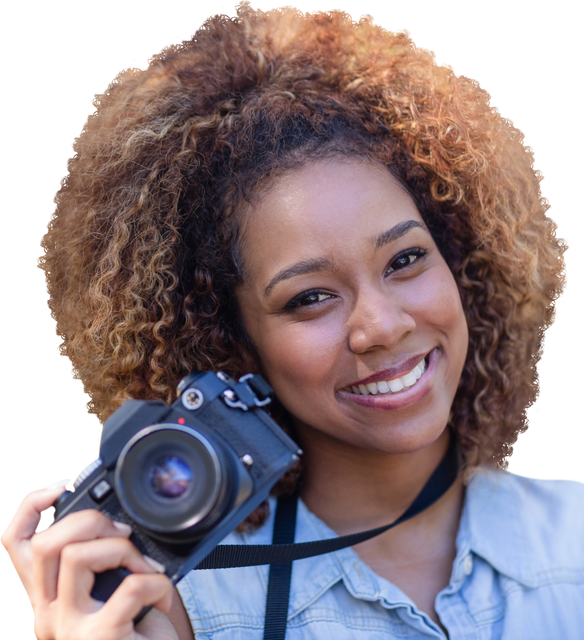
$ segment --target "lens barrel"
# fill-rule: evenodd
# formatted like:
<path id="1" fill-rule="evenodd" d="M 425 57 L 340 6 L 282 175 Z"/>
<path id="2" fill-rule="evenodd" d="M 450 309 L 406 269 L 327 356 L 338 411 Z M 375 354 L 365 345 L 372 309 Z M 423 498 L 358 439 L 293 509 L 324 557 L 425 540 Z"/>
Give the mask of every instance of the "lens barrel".
<path id="1" fill-rule="evenodd" d="M 205 521 L 215 522 L 223 508 L 228 506 L 233 488 L 233 474 L 229 462 L 218 444 L 198 431 L 175 424 L 159 424 L 142 430 L 129 441 L 120 454 L 115 470 L 115 487 L 118 498 L 124 510 L 139 525 L 153 534 L 168 538 L 178 537 L 183 538 L 191 532 L 204 528 Z"/>

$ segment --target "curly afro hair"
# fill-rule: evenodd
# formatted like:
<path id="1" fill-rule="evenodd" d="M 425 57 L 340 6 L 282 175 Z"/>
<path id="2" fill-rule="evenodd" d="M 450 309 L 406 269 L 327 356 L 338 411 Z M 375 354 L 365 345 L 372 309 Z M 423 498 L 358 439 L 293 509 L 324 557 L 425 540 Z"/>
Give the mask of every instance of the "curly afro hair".
<path id="1" fill-rule="evenodd" d="M 235 17 L 213 16 L 189 40 L 155 55 L 147 70 L 124 70 L 95 102 L 96 108 L 74 146 L 75 153 L 56 199 L 56 211 L 43 242 L 42 267 L 46 273 L 52 311 L 63 348 L 91 398 L 90 409 L 103 420 L 128 397 L 173 399 L 177 381 L 192 369 L 222 369 L 234 376 L 259 367 L 240 321 L 234 290 L 241 277 L 237 264 L 237 218 L 276 174 L 313 159 L 338 155 L 356 156 L 384 164 L 408 188 L 457 282 L 469 328 L 469 352 L 450 417 L 467 469 L 483 464 L 503 467 L 519 432 L 526 428 L 525 411 L 538 394 L 536 365 L 540 357 L 543 332 L 553 319 L 554 303 L 563 286 L 563 243 L 555 238 L 555 225 L 547 216 L 530 150 L 523 145 L 523 135 L 489 105 L 489 95 L 474 82 L 436 64 L 431 53 L 416 47 L 405 33 L 388 33 L 366 17 L 357 24 L 342 12 L 302 14 L 290 8 L 261 12 L 242 3 Z"/>

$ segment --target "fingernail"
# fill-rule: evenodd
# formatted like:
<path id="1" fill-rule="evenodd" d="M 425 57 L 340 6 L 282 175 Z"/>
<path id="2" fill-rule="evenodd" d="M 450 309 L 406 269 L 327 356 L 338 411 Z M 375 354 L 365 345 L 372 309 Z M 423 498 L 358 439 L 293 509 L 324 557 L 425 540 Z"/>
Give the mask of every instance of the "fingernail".
<path id="1" fill-rule="evenodd" d="M 125 535 L 129 535 L 132 531 L 132 527 L 128 524 L 117 521 L 112 521 L 113 526 L 119 531 Z"/>
<path id="2" fill-rule="evenodd" d="M 66 485 L 70 482 L 70 479 L 65 479 L 54 483 L 46 487 L 45 490 L 53 490 L 57 488 L 62 488 L 64 489 Z"/>
<path id="3" fill-rule="evenodd" d="M 146 555 L 142 555 L 147 564 L 151 566 L 157 573 L 165 573 L 166 568 L 165 567 L 165 566 L 154 559 Z"/>

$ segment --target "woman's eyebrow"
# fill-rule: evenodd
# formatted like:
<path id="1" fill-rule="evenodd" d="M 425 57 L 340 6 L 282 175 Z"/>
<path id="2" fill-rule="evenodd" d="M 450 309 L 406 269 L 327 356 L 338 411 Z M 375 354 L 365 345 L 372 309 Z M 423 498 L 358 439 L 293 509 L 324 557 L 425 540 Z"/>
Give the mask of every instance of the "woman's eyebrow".
<path id="1" fill-rule="evenodd" d="M 331 267 L 331 262 L 326 258 L 319 258 L 300 261 L 291 266 L 284 269 L 277 273 L 270 281 L 264 291 L 264 296 L 267 296 L 272 288 L 281 281 L 300 275 L 323 270 Z M 387 231 L 374 238 L 373 243 L 376 249 L 396 240 L 404 235 L 412 228 L 419 227 L 427 231 L 426 227 L 422 222 L 414 220 L 410 220 L 399 223 Z"/>
<path id="2" fill-rule="evenodd" d="M 424 223 L 416 220 L 409 220 L 397 224 L 389 230 L 384 232 L 372 240 L 376 250 L 398 239 L 407 233 L 411 228 L 419 227 L 428 232 L 428 230 Z"/>
<path id="3" fill-rule="evenodd" d="M 267 296 L 271 289 L 277 284 L 282 281 L 293 277 L 299 275 L 323 270 L 331 267 L 331 262 L 326 258 L 318 258 L 300 261 L 280 271 L 271 279 L 264 292 L 264 296 Z"/>

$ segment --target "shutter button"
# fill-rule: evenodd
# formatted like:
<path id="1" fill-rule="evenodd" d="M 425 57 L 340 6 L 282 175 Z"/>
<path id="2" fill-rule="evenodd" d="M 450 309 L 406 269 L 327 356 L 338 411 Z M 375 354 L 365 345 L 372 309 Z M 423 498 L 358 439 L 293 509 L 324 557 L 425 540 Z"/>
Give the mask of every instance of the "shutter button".
<path id="1" fill-rule="evenodd" d="M 473 559 L 471 555 L 469 554 L 464 558 L 463 563 L 463 571 L 466 576 L 470 575 L 472 571 L 473 567 Z"/>

